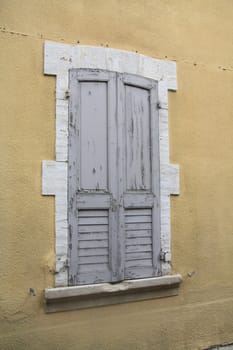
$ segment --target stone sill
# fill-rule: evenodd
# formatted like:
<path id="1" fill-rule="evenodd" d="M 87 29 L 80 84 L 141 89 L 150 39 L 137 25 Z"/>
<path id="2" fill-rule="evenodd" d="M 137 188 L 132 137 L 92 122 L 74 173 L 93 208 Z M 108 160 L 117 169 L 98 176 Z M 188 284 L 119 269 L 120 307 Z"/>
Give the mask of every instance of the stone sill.
<path id="1" fill-rule="evenodd" d="M 129 280 L 114 284 L 107 283 L 69 287 L 51 288 L 45 289 L 46 310 L 48 313 L 62 311 L 80 309 L 114 304 L 125 303 L 133 301 L 145 300 L 150 299 L 166 297 L 178 295 L 178 288 L 182 280 L 182 276 L 178 274 L 176 275 L 170 275 L 159 277 L 134 280 Z"/>

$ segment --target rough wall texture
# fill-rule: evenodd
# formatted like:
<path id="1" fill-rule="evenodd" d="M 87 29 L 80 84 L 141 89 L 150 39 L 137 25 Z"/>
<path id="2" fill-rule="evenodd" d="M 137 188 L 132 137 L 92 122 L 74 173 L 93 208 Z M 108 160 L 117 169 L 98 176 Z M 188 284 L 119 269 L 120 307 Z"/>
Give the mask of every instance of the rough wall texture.
<path id="1" fill-rule="evenodd" d="M 137 1 L 103 0 L 58 1 L 0 0 L 0 31 L 1 53 L 0 57 L 1 143 L 1 174 L 0 193 L 1 231 L 0 349 L 118 349 L 163 349 L 202 349 L 215 344 L 233 342 L 233 271 L 232 267 L 233 227 L 232 199 L 233 195 L 233 136 L 233 101 L 232 97 L 233 81 L 233 32 L 232 27 L 233 5 L 231 0 L 188 1 L 184 0 Z M 177 93 L 169 93 L 169 110 L 171 161 L 180 165 L 181 183 L 181 195 L 172 199 L 172 233 L 173 273 L 182 273 L 184 280 L 178 297 L 48 315 L 44 313 L 43 298 L 43 289 L 54 284 L 54 198 L 41 196 L 41 160 L 54 158 L 55 119 L 55 77 L 43 76 L 43 46 L 44 40 L 112 47 L 134 51 L 157 58 L 173 60 L 177 62 L 178 89 Z M 29 293 L 29 288 L 34 288 L 35 296 Z"/>

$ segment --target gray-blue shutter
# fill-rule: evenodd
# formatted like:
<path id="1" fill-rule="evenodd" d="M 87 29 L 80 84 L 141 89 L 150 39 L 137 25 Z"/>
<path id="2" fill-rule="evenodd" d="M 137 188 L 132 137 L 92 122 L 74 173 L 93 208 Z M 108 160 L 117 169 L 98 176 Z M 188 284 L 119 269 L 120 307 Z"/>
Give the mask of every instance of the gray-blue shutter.
<path id="1" fill-rule="evenodd" d="M 120 281 L 126 279 L 149 277 L 160 275 L 160 241 L 159 168 L 159 150 L 157 100 L 157 82 L 136 76 L 98 70 L 72 69 L 69 76 L 70 88 L 69 117 L 69 165 L 68 196 L 69 206 L 68 211 L 70 256 L 69 285 Z"/>
<path id="2" fill-rule="evenodd" d="M 68 194 L 69 206 L 68 210 L 70 253 L 69 283 L 70 285 L 118 281 L 117 260 L 116 252 L 118 236 L 117 189 L 117 131 L 116 108 L 116 73 L 103 71 L 79 69 L 72 69 L 69 76 L 70 88 L 69 119 L 69 154 L 68 161 L 69 165 Z"/>
<path id="3" fill-rule="evenodd" d="M 124 74 L 120 74 L 118 78 L 118 105 L 119 123 L 120 127 L 119 131 L 122 157 L 121 175 L 122 181 L 120 198 L 123 197 L 124 219 L 124 264 L 124 279 L 130 279 L 156 276 L 160 274 L 160 226 L 159 159 L 159 131 L 157 85 L 155 81 L 132 75 Z"/>

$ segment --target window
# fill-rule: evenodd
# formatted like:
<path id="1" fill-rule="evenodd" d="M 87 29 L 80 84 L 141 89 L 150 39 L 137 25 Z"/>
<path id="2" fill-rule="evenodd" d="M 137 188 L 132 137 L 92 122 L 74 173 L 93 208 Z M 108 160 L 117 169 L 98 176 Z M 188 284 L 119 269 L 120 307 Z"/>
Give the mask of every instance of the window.
<path id="1" fill-rule="evenodd" d="M 46 300 L 52 312 L 61 308 L 61 300 L 76 298 L 74 307 L 93 306 L 86 296 L 98 295 L 98 305 L 129 300 L 129 290 L 141 290 L 140 295 L 134 296 L 133 300 L 155 297 L 152 288 L 161 289 L 162 284 L 166 286 L 165 296 L 178 293 L 175 289 L 181 280 L 179 275 L 167 276 L 170 270 L 170 194 L 178 194 L 178 166 L 169 164 L 168 129 L 168 114 L 167 91 L 176 89 L 176 63 L 157 60 L 133 53 L 117 50 L 101 48 L 76 46 L 45 42 L 45 73 L 57 75 L 56 92 L 56 161 L 43 161 L 43 194 L 56 196 L 56 265 L 55 288 L 46 289 Z M 108 292 L 114 297 L 108 303 L 102 296 Z M 124 290 L 127 295 L 119 301 L 116 294 Z M 59 307 L 53 305 L 58 300 Z"/>

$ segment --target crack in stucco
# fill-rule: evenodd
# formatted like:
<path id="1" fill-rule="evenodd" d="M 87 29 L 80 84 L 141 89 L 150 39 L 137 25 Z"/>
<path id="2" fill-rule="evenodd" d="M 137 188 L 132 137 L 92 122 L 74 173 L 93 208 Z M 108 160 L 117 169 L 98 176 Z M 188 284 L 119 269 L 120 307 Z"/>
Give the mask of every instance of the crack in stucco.
<path id="1" fill-rule="evenodd" d="M 208 65 L 204 63 L 195 61 L 191 61 L 187 60 L 184 58 L 179 59 L 176 57 L 165 55 L 156 55 L 157 60 L 158 59 L 164 59 L 174 61 L 178 63 L 181 63 L 205 68 L 210 67 L 223 71 L 228 71 L 233 72 L 233 66 L 226 66 L 218 64 L 208 64 Z M 41 33 L 39 33 L 36 35 L 31 34 L 12 30 L 8 29 L 4 26 L 0 26 L 0 33 L 2 33 L 19 36 L 26 37 L 32 37 L 39 39 L 54 40 L 55 38 L 50 38 L 45 35 Z M 104 45 L 101 43 L 98 45 L 101 47 L 105 46 L 106 47 L 110 47 L 110 45 L 108 44 Z M 58 40 L 64 43 L 65 39 L 63 38 L 56 38 L 57 41 Z M 141 53 L 139 50 L 135 50 L 132 52 Z M 75 41 L 74 44 L 80 43 L 80 41 Z"/>
<path id="2" fill-rule="evenodd" d="M 25 37 L 29 36 L 34 37 L 35 37 L 35 36 L 28 34 L 20 32 L 12 31 L 13 30 L 8 30 L 4 27 L 1 27 L 0 25 L 0 32 L 9 34 L 22 36 Z"/>

